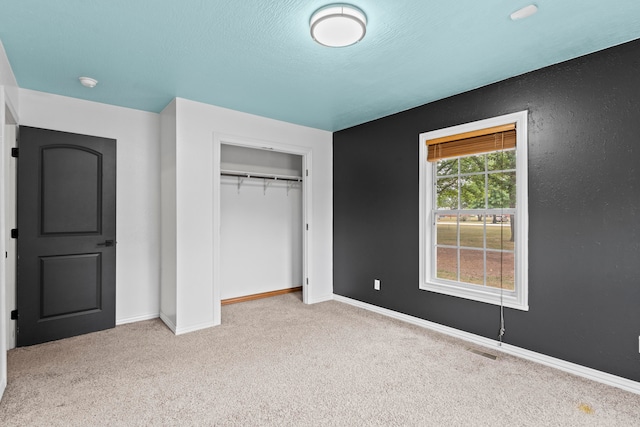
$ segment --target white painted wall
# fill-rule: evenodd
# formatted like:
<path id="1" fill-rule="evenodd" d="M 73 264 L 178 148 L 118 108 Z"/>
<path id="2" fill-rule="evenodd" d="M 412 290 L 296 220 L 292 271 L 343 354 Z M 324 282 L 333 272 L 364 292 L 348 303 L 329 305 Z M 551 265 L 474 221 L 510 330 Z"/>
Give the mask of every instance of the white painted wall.
<path id="1" fill-rule="evenodd" d="M 161 123 L 160 142 L 161 146 L 160 163 L 161 205 L 161 276 L 160 299 L 160 316 L 172 331 L 176 332 L 177 287 L 176 268 L 177 253 L 176 248 L 176 128 L 176 103 L 174 99 L 161 113 Z"/>
<path id="2" fill-rule="evenodd" d="M 20 89 L 20 124 L 30 126 L 117 139 L 117 226 L 116 321 L 119 324 L 152 318 L 159 316 L 160 234 L 160 116 L 157 114 L 23 89 Z"/>
<path id="3" fill-rule="evenodd" d="M 5 104 L 8 105 L 11 111 L 14 116 L 13 119 L 18 121 L 19 102 L 18 85 L 1 41 L 0 42 L 0 86 L 4 87 Z"/>
<path id="4" fill-rule="evenodd" d="M 309 294 L 310 303 L 332 298 L 332 136 L 330 132 L 305 127 L 187 100 L 176 98 L 176 150 L 175 154 L 176 174 L 176 256 L 174 260 L 163 259 L 163 263 L 174 262 L 176 270 L 176 334 L 211 326 L 220 322 L 219 306 L 214 306 L 214 274 L 212 263 L 214 251 L 213 228 L 214 204 L 213 166 L 214 158 L 213 140 L 215 133 L 237 136 L 310 148 L 313 152 L 313 222 L 309 231 L 313 236 L 310 250 L 313 266 L 310 276 L 311 287 Z"/>
<path id="5" fill-rule="evenodd" d="M 238 178 L 228 177 L 221 177 L 221 253 L 221 272 L 220 276 L 221 290 L 221 299 L 225 299 L 302 286 L 302 193 L 300 184 L 287 190 L 287 182 L 269 181 L 269 186 L 265 192 L 263 179 L 244 179 L 238 191 Z"/>
<path id="6" fill-rule="evenodd" d="M 7 124 L 14 123 L 18 118 L 18 110 L 19 104 L 17 83 L 3 46 L 0 40 L 0 177 L 5 177 L 5 166 L 4 157 L 5 149 Z M 0 399 L 3 394 L 7 384 L 7 329 L 12 324 L 8 321 L 6 287 L 7 262 L 4 256 L 0 256 Z M 5 213 L 6 207 L 4 189 L 4 185 L 0 185 L 0 254 L 4 255 L 7 250 L 5 243 L 6 230 Z"/>
<path id="7" fill-rule="evenodd" d="M 7 265 L 4 254 L 7 249 L 5 242 L 6 240 L 6 232 L 5 209 L 6 209 L 4 185 L 0 185 L 0 336 L 0 398 L 1 398 L 7 385 L 7 313 L 6 308 L 7 304 L 6 287 L 6 279 Z M 5 145 L 5 95 L 4 87 L 0 87 L 0 176 L 5 177 L 5 163 L 4 159 Z"/>

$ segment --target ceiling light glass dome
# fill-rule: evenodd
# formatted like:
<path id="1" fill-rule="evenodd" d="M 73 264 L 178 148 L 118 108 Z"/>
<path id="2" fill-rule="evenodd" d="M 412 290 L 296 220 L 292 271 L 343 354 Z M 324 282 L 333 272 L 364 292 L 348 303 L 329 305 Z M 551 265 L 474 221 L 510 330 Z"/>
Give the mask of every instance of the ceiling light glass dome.
<path id="1" fill-rule="evenodd" d="M 363 38 L 366 33 L 367 18 L 363 11 L 351 5 L 343 4 L 332 4 L 317 10 L 312 16 L 310 22 L 310 30 L 312 38 L 321 45 L 332 47 L 345 47 L 357 43 Z"/>

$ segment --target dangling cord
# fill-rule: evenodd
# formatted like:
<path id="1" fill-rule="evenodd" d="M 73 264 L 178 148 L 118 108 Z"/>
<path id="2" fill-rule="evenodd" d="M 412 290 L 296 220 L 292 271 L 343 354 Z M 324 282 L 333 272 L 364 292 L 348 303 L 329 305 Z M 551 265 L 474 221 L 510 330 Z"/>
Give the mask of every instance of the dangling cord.
<path id="1" fill-rule="evenodd" d="M 500 319 L 499 342 L 499 346 L 502 346 L 503 341 L 503 337 L 505 333 L 504 307 L 503 300 L 503 261 L 504 253 L 502 248 L 500 255 Z M 501 210 L 500 233 L 500 241 L 502 246 L 504 241 L 503 236 L 504 205 L 505 204 L 501 203 Z M 502 138 L 501 145 L 500 170 L 504 170 L 504 165 L 503 161 L 504 155 L 504 134 L 501 134 Z"/>
<path id="2" fill-rule="evenodd" d="M 503 341 L 503 337 L 505 333 L 504 309 L 504 307 L 502 301 L 502 289 L 501 291 L 501 296 L 500 317 L 500 321 L 499 342 L 499 346 L 502 346 Z"/>

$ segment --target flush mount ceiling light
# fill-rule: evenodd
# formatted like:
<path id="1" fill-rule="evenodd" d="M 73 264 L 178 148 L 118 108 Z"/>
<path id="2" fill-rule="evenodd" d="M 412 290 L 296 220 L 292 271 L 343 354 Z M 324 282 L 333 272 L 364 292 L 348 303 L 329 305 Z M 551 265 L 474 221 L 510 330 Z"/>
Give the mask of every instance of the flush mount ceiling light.
<path id="1" fill-rule="evenodd" d="M 365 36 L 367 19 L 363 11 L 351 5 L 343 4 L 331 4 L 317 10 L 312 16 L 310 22 L 310 30 L 312 38 L 320 44 L 330 47 L 345 47 L 359 42 Z"/>
<path id="2" fill-rule="evenodd" d="M 95 79 L 88 77 L 79 77 L 79 80 L 82 85 L 89 88 L 93 88 L 97 85 L 98 81 Z"/>
<path id="3" fill-rule="evenodd" d="M 518 10 L 514 12 L 510 15 L 511 20 L 518 20 L 526 18 L 534 14 L 538 11 L 538 7 L 536 5 L 532 4 Z"/>

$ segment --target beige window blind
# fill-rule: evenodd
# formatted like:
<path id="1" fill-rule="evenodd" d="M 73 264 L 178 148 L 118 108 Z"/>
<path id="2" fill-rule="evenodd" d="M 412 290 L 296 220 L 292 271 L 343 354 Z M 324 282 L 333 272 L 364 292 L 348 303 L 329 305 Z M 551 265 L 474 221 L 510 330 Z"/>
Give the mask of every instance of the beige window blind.
<path id="1" fill-rule="evenodd" d="M 447 158 L 490 152 L 500 150 L 511 149 L 516 147 L 516 130 L 515 123 L 513 123 L 474 131 L 447 136 L 426 141 L 428 150 L 427 161 L 434 162 Z"/>

